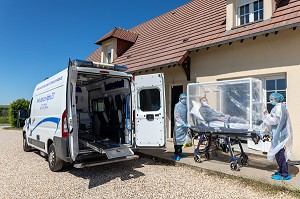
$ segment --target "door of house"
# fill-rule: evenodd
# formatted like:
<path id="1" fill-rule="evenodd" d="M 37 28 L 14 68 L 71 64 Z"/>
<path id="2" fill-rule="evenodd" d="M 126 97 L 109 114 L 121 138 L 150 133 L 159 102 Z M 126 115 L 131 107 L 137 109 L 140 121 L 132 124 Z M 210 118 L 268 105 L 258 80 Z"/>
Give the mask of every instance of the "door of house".
<path id="1" fill-rule="evenodd" d="M 176 102 L 177 104 L 179 100 L 179 96 L 182 92 L 183 94 L 183 85 L 179 85 L 175 86 L 172 86 L 171 89 L 171 138 L 173 138 L 174 123 L 174 109 Z"/>

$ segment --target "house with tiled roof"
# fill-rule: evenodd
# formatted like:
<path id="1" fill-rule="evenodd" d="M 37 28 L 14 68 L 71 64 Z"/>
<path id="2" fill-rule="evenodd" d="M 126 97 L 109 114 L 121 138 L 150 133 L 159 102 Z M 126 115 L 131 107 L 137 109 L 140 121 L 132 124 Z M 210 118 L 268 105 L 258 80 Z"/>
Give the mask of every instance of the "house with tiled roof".
<path id="1" fill-rule="evenodd" d="M 186 84 L 196 82 L 207 82 L 248 77 L 254 77 L 262 79 L 265 96 L 275 91 L 283 94 L 289 111 L 294 131 L 294 139 L 293 158 L 300 159 L 300 152 L 297 148 L 300 144 L 300 119 L 299 110 L 300 93 L 298 89 L 300 73 L 300 0 L 215 0 L 211 1 L 201 0 L 192 0 L 192 1 L 153 19 L 127 30 L 122 29 L 117 27 L 96 41 L 98 47 L 86 60 L 120 64 L 129 67 L 128 71 L 134 75 L 156 73 L 164 73 L 166 82 L 167 114 L 167 137 L 172 137 L 173 116 L 173 108 L 178 99 L 178 95 L 182 92 L 186 92 Z M 267 101 L 265 106 L 271 107 Z"/>

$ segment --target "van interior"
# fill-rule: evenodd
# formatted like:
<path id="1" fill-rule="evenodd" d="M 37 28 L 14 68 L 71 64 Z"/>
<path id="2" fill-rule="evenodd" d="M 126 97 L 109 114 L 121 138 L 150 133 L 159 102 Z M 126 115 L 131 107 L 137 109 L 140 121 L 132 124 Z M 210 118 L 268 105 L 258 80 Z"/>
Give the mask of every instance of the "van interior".
<path id="1" fill-rule="evenodd" d="M 108 159 L 121 157 L 129 155 L 133 155 L 133 152 L 125 145 L 132 145 L 127 136 L 125 140 L 126 120 L 129 126 L 130 124 L 130 114 L 131 104 L 130 79 L 127 77 L 113 77 L 106 75 L 85 73 L 79 72 L 76 85 L 76 105 L 78 125 L 79 153 L 94 152 L 105 153 Z M 123 149 L 120 154 L 109 150 L 114 148 Z"/>

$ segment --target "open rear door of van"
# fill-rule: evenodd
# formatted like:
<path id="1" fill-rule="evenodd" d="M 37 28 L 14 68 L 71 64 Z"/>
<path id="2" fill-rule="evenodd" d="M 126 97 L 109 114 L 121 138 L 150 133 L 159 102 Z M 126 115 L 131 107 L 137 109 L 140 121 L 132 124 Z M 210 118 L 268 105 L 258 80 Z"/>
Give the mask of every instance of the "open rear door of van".
<path id="1" fill-rule="evenodd" d="M 165 144 L 166 125 L 165 118 L 165 89 L 164 76 L 161 72 L 156 74 L 151 74 L 147 75 L 135 76 L 134 86 L 135 106 L 135 141 L 136 147 L 163 147 Z"/>
<path id="2" fill-rule="evenodd" d="M 71 61 L 69 61 L 68 69 L 67 88 L 67 120 L 69 136 L 69 143 L 70 155 L 72 160 L 75 161 L 76 158 L 79 152 L 78 139 L 78 126 L 77 122 L 76 103 L 76 90 L 77 72 L 77 68 L 73 65 Z"/>

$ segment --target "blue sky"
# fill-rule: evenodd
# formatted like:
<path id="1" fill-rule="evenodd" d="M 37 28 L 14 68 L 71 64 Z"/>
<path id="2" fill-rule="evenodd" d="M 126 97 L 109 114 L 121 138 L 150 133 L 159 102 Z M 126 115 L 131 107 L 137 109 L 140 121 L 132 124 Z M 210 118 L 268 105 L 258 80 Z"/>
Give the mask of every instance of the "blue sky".
<path id="1" fill-rule="evenodd" d="M 113 1 L 93 0 L 0 0 L 0 70 L 0 105 L 7 105 L 17 99 L 22 98 L 30 100 L 33 91 L 36 84 L 64 69 L 67 65 L 68 59 L 84 59 L 89 55 L 97 48 L 96 41 L 110 31 L 115 27 L 120 27 L 124 29 L 128 29 L 161 15 L 191 1 L 192 0 L 153 0 L 149 1 L 133 0 L 117 0 Z"/>

